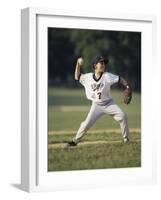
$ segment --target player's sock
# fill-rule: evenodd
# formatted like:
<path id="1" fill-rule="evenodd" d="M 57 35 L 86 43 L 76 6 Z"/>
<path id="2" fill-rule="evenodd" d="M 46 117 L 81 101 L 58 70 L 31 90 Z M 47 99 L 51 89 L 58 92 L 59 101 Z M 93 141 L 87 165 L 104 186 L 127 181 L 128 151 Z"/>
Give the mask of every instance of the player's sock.
<path id="1" fill-rule="evenodd" d="M 128 137 L 124 137 L 126 138 L 123 138 L 124 143 L 129 142 L 129 138 Z"/>

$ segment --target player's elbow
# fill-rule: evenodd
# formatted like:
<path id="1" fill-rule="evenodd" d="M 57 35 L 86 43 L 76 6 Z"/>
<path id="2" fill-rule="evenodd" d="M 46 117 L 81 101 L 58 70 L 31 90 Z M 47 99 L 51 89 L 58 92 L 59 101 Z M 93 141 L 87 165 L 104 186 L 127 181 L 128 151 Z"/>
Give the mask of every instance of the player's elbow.
<path id="1" fill-rule="evenodd" d="M 74 79 L 77 80 L 78 80 L 78 76 L 74 76 Z"/>
<path id="2" fill-rule="evenodd" d="M 80 73 L 79 75 L 75 74 L 74 79 L 78 81 L 80 78 Z"/>

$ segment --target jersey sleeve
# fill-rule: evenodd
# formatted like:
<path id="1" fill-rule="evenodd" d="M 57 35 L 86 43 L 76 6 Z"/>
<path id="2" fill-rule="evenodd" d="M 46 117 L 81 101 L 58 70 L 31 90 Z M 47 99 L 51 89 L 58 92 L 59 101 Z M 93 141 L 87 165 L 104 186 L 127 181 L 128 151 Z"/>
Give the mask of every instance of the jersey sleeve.
<path id="1" fill-rule="evenodd" d="M 79 82 L 84 86 L 86 82 L 87 78 L 86 74 L 81 74 L 79 78 Z"/>
<path id="2" fill-rule="evenodd" d="M 116 75 L 109 73 L 108 76 L 109 81 L 110 85 L 112 85 L 119 82 L 119 77 L 120 76 Z"/>

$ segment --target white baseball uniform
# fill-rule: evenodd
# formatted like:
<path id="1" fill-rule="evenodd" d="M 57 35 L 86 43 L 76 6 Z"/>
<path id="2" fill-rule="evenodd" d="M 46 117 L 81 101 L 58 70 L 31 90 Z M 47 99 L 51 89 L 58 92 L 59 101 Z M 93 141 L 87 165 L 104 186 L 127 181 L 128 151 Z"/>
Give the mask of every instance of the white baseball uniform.
<path id="1" fill-rule="evenodd" d="M 127 138 L 129 133 L 127 115 L 121 110 L 119 106 L 115 104 L 110 93 L 110 86 L 118 82 L 119 82 L 119 76 L 107 72 L 103 72 L 99 78 L 100 79 L 96 79 L 94 74 L 93 73 L 81 74 L 79 80 L 80 83 L 84 86 L 87 99 L 91 100 L 92 101 L 92 105 L 90 110 L 85 120 L 81 124 L 76 135 L 73 139 L 74 143 L 78 143 L 91 126 L 95 123 L 96 120 L 104 114 L 107 114 L 111 116 L 117 121 L 120 123 L 120 126 L 123 138 Z"/>

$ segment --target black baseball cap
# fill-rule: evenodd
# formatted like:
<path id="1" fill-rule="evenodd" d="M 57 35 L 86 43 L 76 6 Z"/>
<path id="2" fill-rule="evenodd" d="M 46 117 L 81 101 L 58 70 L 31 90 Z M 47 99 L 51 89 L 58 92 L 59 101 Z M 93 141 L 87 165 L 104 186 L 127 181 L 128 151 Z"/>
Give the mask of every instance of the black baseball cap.
<path id="1" fill-rule="evenodd" d="M 92 65 L 93 66 L 99 62 L 102 61 L 106 64 L 110 61 L 108 59 L 103 57 L 104 56 L 98 55 L 97 56 L 93 58 L 91 63 Z"/>

